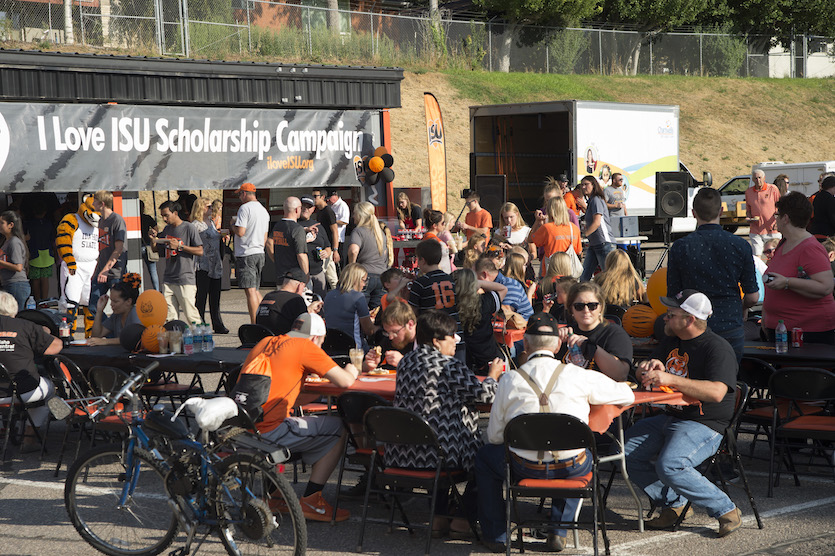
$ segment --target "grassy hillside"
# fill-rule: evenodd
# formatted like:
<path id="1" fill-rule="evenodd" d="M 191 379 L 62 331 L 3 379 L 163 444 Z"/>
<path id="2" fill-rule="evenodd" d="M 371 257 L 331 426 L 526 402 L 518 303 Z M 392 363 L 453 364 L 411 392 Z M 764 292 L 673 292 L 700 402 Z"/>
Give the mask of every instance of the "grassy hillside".
<path id="1" fill-rule="evenodd" d="M 573 99 L 680 105 L 680 157 L 696 175 L 710 170 L 717 185 L 734 175 L 748 173 L 753 163 L 772 160 L 795 162 L 835 159 L 835 82 L 831 79 L 749 79 L 654 76 L 619 77 L 584 75 L 503 74 L 476 72 L 415 73 L 407 72 L 402 87 L 402 108 L 392 110 L 392 128 L 398 186 L 427 185 L 426 140 L 422 133 L 413 132 L 423 127 L 423 91 L 433 92 L 440 101 L 449 144 L 448 156 L 451 206 L 459 207 L 458 189 L 468 186 L 469 120 L 469 105 Z"/>

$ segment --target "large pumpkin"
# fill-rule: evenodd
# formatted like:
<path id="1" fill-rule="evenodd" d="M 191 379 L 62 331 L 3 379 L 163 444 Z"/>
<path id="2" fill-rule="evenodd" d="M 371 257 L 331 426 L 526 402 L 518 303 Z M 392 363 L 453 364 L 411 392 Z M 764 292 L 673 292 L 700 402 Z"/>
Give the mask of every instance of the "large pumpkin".
<path id="1" fill-rule="evenodd" d="M 663 315 L 668 310 L 660 301 L 661 297 L 667 296 L 667 268 L 663 267 L 653 273 L 647 282 L 647 296 L 651 306 L 657 315 Z"/>
<path id="2" fill-rule="evenodd" d="M 149 352 L 154 353 L 159 353 L 158 334 L 166 329 L 161 325 L 148 326 L 142 333 L 141 342 L 142 347 Z"/>
<path id="3" fill-rule="evenodd" d="M 140 322 L 146 327 L 154 325 L 161 325 L 165 323 L 168 311 L 167 304 L 163 294 L 156 290 L 146 290 L 138 296 L 135 306 Z"/>
<path id="4" fill-rule="evenodd" d="M 641 338 L 648 337 L 653 335 L 655 321 L 658 316 L 652 308 L 647 305 L 639 304 L 632 306 L 627 310 L 622 318 L 622 325 L 625 330 L 630 336 Z"/>

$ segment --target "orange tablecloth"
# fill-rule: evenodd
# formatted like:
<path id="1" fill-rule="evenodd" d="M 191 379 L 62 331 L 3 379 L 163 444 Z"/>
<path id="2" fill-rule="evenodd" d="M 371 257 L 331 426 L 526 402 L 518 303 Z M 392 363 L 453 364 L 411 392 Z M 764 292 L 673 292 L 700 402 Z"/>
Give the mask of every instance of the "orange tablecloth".
<path id="1" fill-rule="evenodd" d="M 635 403 L 626 406 L 608 405 L 593 405 L 590 412 L 589 425 L 592 430 L 599 433 L 605 432 L 616 417 L 628 409 L 638 405 L 655 403 L 665 405 L 688 405 L 696 401 L 678 392 L 668 393 L 660 391 L 635 391 Z M 301 392 L 321 396 L 337 396 L 347 391 L 361 391 L 375 393 L 388 400 L 393 400 L 395 392 L 396 380 L 396 374 L 377 376 L 363 374 L 347 389 L 335 385 L 329 381 L 315 382 L 304 382 Z"/>

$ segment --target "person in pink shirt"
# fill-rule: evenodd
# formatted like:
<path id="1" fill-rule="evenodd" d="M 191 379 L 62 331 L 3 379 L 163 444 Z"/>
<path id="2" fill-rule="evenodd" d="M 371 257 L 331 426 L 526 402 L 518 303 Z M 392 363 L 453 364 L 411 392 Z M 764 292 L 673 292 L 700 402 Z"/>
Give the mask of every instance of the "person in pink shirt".
<path id="1" fill-rule="evenodd" d="M 752 247 L 754 257 L 762 255 L 764 243 L 772 239 L 778 239 L 782 237 L 777 228 L 776 215 L 776 203 L 780 198 L 779 190 L 775 185 L 766 183 L 764 172 L 758 169 L 752 173 L 753 185 L 746 190 L 745 196 L 749 226 L 750 226 L 749 240 Z"/>

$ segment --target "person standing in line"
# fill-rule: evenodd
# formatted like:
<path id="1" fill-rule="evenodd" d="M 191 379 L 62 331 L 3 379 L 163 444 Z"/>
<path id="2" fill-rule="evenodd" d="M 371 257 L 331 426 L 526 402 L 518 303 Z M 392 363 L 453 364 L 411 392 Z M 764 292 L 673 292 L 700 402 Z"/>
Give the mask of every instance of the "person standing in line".
<path id="1" fill-rule="evenodd" d="M 328 189 L 326 200 L 333 211 L 335 215 L 338 228 L 338 245 L 334 246 L 334 251 L 340 248 L 344 249 L 346 232 L 346 228 L 349 223 L 351 215 L 350 210 L 347 204 L 340 196 L 336 189 Z M 338 263 L 344 257 L 344 253 L 340 252 L 338 256 L 335 256 L 334 261 Z"/>
<path id="2" fill-rule="evenodd" d="M 594 176 L 588 175 L 581 180 L 581 187 L 584 194 L 588 196 L 587 209 L 584 217 L 585 221 L 585 234 L 589 241 L 589 246 L 584 259 L 584 268 L 580 281 L 587 281 L 591 279 L 599 264 L 600 270 L 605 270 L 605 260 L 607 255 L 616 248 L 610 225 L 608 209 L 606 205 L 604 193 L 597 180 Z"/>
<path id="3" fill-rule="evenodd" d="M 480 195 L 476 192 L 471 192 L 466 201 L 466 205 L 469 211 L 465 218 L 464 222 L 458 222 L 458 228 L 465 231 L 468 240 L 475 232 L 483 233 L 486 237 L 490 237 L 493 226 L 491 213 L 480 206 Z"/>
<path id="4" fill-rule="evenodd" d="M 626 194 L 624 186 L 625 182 L 622 173 L 613 173 L 611 180 L 611 186 L 604 188 L 605 199 L 610 217 L 621 217 L 627 215 L 625 206 Z"/>
<path id="5" fill-rule="evenodd" d="M 753 185 L 746 190 L 745 198 L 750 229 L 749 237 L 754 256 L 761 256 L 765 242 L 771 239 L 783 237 L 777 230 L 776 217 L 776 203 L 780 198 L 780 193 L 776 186 L 765 182 L 765 176 L 763 170 L 757 169 L 752 174 Z"/>
<path id="6" fill-rule="evenodd" d="M 817 241 L 822 241 L 835 234 L 835 194 L 835 177 L 829 176 L 824 179 L 821 183 L 819 191 L 816 193 L 812 202 L 814 216 L 811 220 L 807 230 L 819 240 Z"/>
<path id="7" fill-rule="evenodd" d="M 96 269 L 93 275 L 90 293 L 89 308 L 94 316 L 97 309 L 97 302 L 99 297 L 107 293 L 112 285 L 120 279 L 127 262 L 127 254 L 125 247 L 127 230 L 124 218 L 119 214 L 113 211 L 113 195 L 111 191 L 101 190 L 95 193 L 93 204 L 95 210 L 101 213 L 102 217 L 99 223 L 99 233 L 98 237 L 99 253 Z"/>
<path id="8" fill-rule="evenodd" d="M 301 211 L 298 224 L 306 230 L 308 260 L 313 292 L 323 298 L 327 291 L 327 287 L 324 266 L 331 256 L 331 249 L 328 234 L 322 227 L 320 223 L 312 219 L 315 203 L 314 198 L 304 195 L 301 199 Z"/>
<path id="9" fill-rule="evenodd" d="M 259 291 L 262 270 L 265 263 L 265 249 L 270 220 L 269 213 L 256 198 L 256 187 L 251 183 L 244 183 L 237 191 L 241 205 L 231 227 L 234 234 L 234 252 L 236 260 L 236 275 L 239 288 L 245 291 L 248 311 L 251 319 L 251 323 L 255 323 L 257 310 L 262 298 Z"/>
<path id="10" fill-rule="evenodd" d="M 12 295 L 16 300 L 20 310 L 24 309 L 26 301 L 32 292 L 27 276 L 29 260 L 28 248 L 24 239 L 20 218 L 15 211 L 5 211 L 0 216 L 0 233 L 2 237 L 0 244 L 0 282 L 2 289 Z"/>
<path id="11" fill-rule="evenodd" d="M 367 200 L 354 205 L 353 215 L 355 227 L 350 236 L 346 250 L 346 259 L 348 263 L 358 262 L 364 266 L 368 273 L 366 286 L 363 291 L 370 310 L 379 307 L 383 292 L 383 287 L 379 276 L 390 267 L 392 262 L 389 256 L 388 242 L 390 237 L 383 225 L 379 223 L 374 213 L 374 207 Z"/>
<path id="12" fill-rule="evenodd" d="M 700 188 L 693 201 L 692 213 L 697 223 L 697 229 L 688 235 L 675 241 L 670 248 L 667 276 L 667 292 L 675 292 L 698 288 L 710 300 L 713 311 L 707 320 L 711 330 L 729 342 L 739 362 L 743 356 L 744 340 L 744 311 L 758 302 L 759 293 L 750 245 L 742 238 L 723 230 L 720 224 L 722 209 L 720 192 L 711 188 Z M 743 293 L 741 298 L 740 287 Z"/>
<path id="13" fill-rule="evenodd" d="M 208 299 L 213 330 L 215 334 L 228 334 L 229 330 L 224 326 L 220 312 L 221 278 L 223 269 L 221 251 L 222 235 L 219 230 L 222 212 L 222 203 L 218 200 L 212 202 L 209 198 L 201 197 L 194 203 L 191 215 L 191 222 L 195 227 L 200 235 L 204 250 L 203 255 L 196 259 L 196 279 L 197 289 L 195 305 L 200 316 L 199 322 L 205 322 L 205 306 Z"/>
<path id="14" fill-rule="evenodd" d="M 324 262 L 323 266 L 328 288 L 333 290 L 337 285 L 338 281 L 338 277 L 335 264 L 340 262 L 339 248 L 341 244 L 339 234 L 339 227 L 337 223 L 337 218 L 333 210 L 327 203 L 324 189 L 314 189 L 312 192 L 312 197 L 315 203 L 316 210 L 315 214 L 320 226 L 319 232 L 325 234 L 330 243 L 331 249 L 331 257 Z"/>
<path id="15" fill-rule="evenodd" d="M 146 214 L 144 201 L 140 200 L 141 224 L 141 233 L 142 243 L 141 252 L 143 260 L 147 266 L 152 288 L 155 290 L 160 290 L 159 279 L 157 269 L 157 263 L 159 256 L 151 248 L 151 239 L 149 234 L 149 230 L 158 231 L 157 221 L 151 216 Z"/>
<path id="16" fill-rule="evenodd" d="M 290 269 L 299 268 L 305 274 L 309 274 L 309 262 L 306 243 L 306 230 L 297 222 L 301 213 L 301 201 L 296 197 L 287 197 L 284 203 L 284 216 L 273 228 L 272 237 L 267 240 L 267 252 L 275 263 L 275 276 L 284 276 Z"/>
<path id="17" fill-rule="evenodd" d="M 195 322 L 201 319 L 195 305 L 197 287 L 196 282 L 194 257 L 202 256 L 204 251 L 201 238 L 195 227 L 189 222 L 182 220 L 180 213 L 183 209 L 177 201 L 166 201 L 160 207 L 160 213 L 166 225 L 158 235 L 152 228 L 149 233 L 154 240 L 152 247 L 155 252 L 164 248 L 166 263 L 163 278 L 163 292 L 168 308 L 167 320 L 177 320 L 182 310 L 184 322 Z"/>

